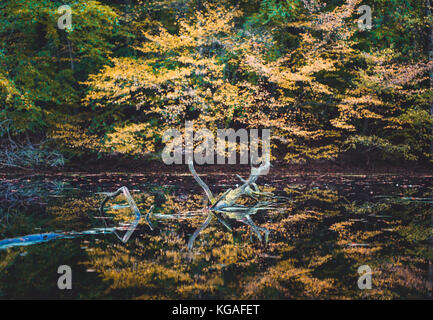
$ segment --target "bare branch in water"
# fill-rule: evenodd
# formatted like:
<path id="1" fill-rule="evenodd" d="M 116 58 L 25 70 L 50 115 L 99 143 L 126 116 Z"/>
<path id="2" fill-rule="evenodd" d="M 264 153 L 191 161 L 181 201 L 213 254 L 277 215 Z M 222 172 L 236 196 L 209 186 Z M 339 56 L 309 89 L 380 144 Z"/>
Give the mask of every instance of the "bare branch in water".
<path id="1" fill-rule="evenodd" d="M 194 241 L 201 232 L 208 227 L 213 218 L 216 217 L 229 231 L 233 230 L 229 224 L 223 217 L 224 216 L 240 221 L 251 227 L 261 241 L 260 231 L 265 232 L 265 241 L 268 241 L 269 230 L 257 227 L 252 220 L 250 216 L 261 210 L 271 209 L 269 202 L 258 202 L 253 206 L 246 207 L 234 204 L 241 196 L 246 195 L 257 201 L 257 196 L 262 196 L 273 197 L 273 193 L 261 193 L 258 187 L 255 183 L 259 176 L 264 171 L 268 170 L 270 165 L 269 161 L 263 164 L 258 169 L 252 166 L 250 175 L 247 180 L 241 179 L 244 183 L 235 189 L 229 189 L 224 192 L 222 196 L 215 200 L 209 188 L 197 174 L 194 168 L 192 160 L 189 160 L 188 165 L 192 175 L 208 196 L 211 206 L 205 210 L 208 216 L 204 223 L 195 231 L 189 240 L 188 245 L 190 251 L 193 247 Z"/>
<path id="2" fill-rule="evenodd" d="M 107 201 L 123 193 L 128 201 L 129 206 L 134 213 L 135 214 L 135 218 L 133 222 L 129 224 L 126 232 L 123 237 L 119 236 L 116 230 L 113 231 L 119 239 L 124 243 L 128 241 L 138 225 L 141 218 L 140 212 L 136 204 L 127 187 L 123 186 L 116 191 L 112 193 L 107 193 L 105 198 L 102 202 L 100 207 L 100 211 L 103 216 L 104 212 L 104 207 Z M 150 209 L 153 210 L 153 207 Z"/>
<path id="3" fill-rule="evenodd" d="M 199 234 L 208 227 L 214 218 L 221 222 L 230 232 L 232 229 L 226 218 L 237 220 L 249 226 L 261 242 L 262 238 L 261 231 L 265 234 L 265 243 L 267 243 L 270 230 L 256 226 L 250 217 L 260 211 L 274 209 L 276 204 L 275 200 L 284 200 L 288 198 L 275 196 L 272 192 L 261 192 L 256 182 L 261 173 L 269 169 L 270 164 L 268 161 L 257 168 L 252 166 L 250 175 L 246 181 L 238 175 L 238 177 L 244 184 L 234 189 L 229 189 L 216 199 L 210 189 L 202 179 L 198 175 L 194 168 L 193 161 L 189 159 L 188 166 L 193 177 L 204 191 L 211 204 L 200 211 L 207 216 L 203 224 L 193 233 L 188 242 L 188 249 L 192 250 L 195 241 Z M 126 234 L 121 239 L 124 243 L 129 239 L 138 224 L 141 216 L 138 208 L 134 200 L 125 186 L 112 193 L 105 193 L 106 197 L 102 202 L 100 208 L 101 213 L 103 214 L 103 208 L 108 200 L 117 196 L 123 192 L 129 204 L 129 206 L 136 215 L 136 219 L 131 225 Z M 189 212 L 178 214 L 159 214 L 153 212 L 154 207 L 152 206 L 144 217 L 151 230 L 155 230 L 150 218 L 165 219 L 189 219 L 197 216 L 196 212 Z M 256 201 L 255 205 L 249 205 L 245 206 L 236 203 L 237 199 L 245 195 Z M 262 197 L 272 201 L 258 201 Z"/>

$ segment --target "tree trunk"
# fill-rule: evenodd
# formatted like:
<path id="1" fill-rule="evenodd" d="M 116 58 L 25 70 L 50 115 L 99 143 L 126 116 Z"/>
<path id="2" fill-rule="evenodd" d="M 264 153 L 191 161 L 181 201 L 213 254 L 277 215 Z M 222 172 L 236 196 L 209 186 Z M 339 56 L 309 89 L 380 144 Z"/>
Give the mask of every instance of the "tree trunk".
<path id="1" fill-rule="evenodd" d="M 427 45 L 429 62 L 433 62 L 433 27 L 430 23 L 428 26 L 427 32 L 428 30 L 427 41 L 428 41 Z M 427 19 L 431 17 L 432 8 L 431 5 L 432 5 L 431 0 L 426 0 L 426 17 Z M 433 70 L 430 70 L 429 74 L 430 82 L 430 89 L 433 89 Z M 430 101 L 430 114 L 433 118 L 433 101 Z M 432 137 L 430 147 L 430 153 L 433 154 L 433 137 Z M 433 124 L 432 126 L 432 134 L 433 136 Z"/>
<path id="2" fill-rule="evenodd" d="M 429 62 L 433 62 L 433 26 L 429 23 L 427 31 L 428 31 L 427 38 L 428 44 L 427 42 L 428 56 Z M 430 285 L 430 290 L 429 294 L 430 298 L 433 298 L 433 260 L 429 260 L 429 267 L 428 278 Z M 427 19 L 431 17 L 432 9 L 431 4 L 432 6 L 431 0 L 426 0 L 426 17 Z M 433 89 L 433 70 L 430 70 L 429 73 L 430 85 L 430 89 Z M 433 250 L 433 234 L 430 234 L 429 241 L 430 246 L 430 250 Z M 430 147 L 430 153 L 433 154 L 433 124 L 432 126 L 432 135 Z M 430 114 L 433 118 L 433 101 L 430 101 Z M 432 212 L 431 220 L 431 227 L 433 231 L 433 214 Z M 433 203 L 432 206 L 432 210 L 433 212 Z"/>
<path id="3" fill-rule="evenodd" d="M 74 59 L 72 51 L 71 43 L 69 39 L 67 39 L 68 47 L 69 54 L 70 58 L 71 68 L 73 72 L 74 70 Z"/>

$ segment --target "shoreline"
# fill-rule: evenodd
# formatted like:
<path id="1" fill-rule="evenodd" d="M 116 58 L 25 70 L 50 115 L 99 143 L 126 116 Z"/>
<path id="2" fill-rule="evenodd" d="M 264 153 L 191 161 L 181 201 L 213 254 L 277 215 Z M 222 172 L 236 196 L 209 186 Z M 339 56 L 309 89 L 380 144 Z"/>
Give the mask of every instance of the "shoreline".
<path id="1" fill-rule="evenodd" d="M 126 161 L 120 162 L 100 161 L 104 164 L 95 163 L 81 164 L 75 163 L 59 168 L 41 168 L 37 169 L 7 168 L 6 167 L 0 168 L 0 176 L 13 176 L 22 175 L 26 176 L 39 175 L 53 175 L 57 176 L 66 175 L 86 175 L 90 176 L 109 175 L 165 175 L 176 176 L 189 175 L 188 165 L 166 165 L 159 161 Z M 338 176 L 369 176 L 392 175 L 422 177 L 433 177 L 433 167 L 423 166 L 394 166 L 381 163 L 368 168 L 365 166 L 355 166 L 351 164 L 337 164 L 328 162 L 322 163 L 294 164 L 290 164 L 274 161 L 268 175 L 281 177 L 300 176 L 333 175 Z M 248 175 L 250 170 L 250 165 L 196 165 L 197 170 L 200 175 L 236 175 L 234 174 Z"/>

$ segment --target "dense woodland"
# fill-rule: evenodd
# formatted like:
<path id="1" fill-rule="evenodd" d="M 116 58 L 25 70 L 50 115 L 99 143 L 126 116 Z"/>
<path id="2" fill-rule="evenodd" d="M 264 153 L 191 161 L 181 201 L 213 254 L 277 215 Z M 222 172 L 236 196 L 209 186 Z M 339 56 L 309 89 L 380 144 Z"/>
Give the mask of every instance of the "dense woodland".
<path id="1" fill-rule="evenodd" d="M 196 0 L 99 1 L 77 0 L 68 2 L 72 9 L 72 29 L 58 29 L 59 8 L 65 2 L 53 0 L 1 0 L 0 5 L 0 167 L 22 167 L 61 166 L 65 164 L 109 157 L 159 159 L 163 147 L 162 134 L 168 128 L 184 128 L 186 120 L 193 120 L 195 128 L 207 128 L 214 132 L 219 128 L 271 128 L 272 159 L 290 163 L 305 163 L 321 161 L 349 161 L 368 166 L 383 161 L 403 166 L 412 165 L 431 166 L 433 151 L 432 135 L 433 119 L 432 93 L 433 81 L 433 17 L 430 0 L 330 0 L 326 2 L 315 0 L 229 0 L 216 2 Z M 372 29 L 360 30 L 357 23 L 360 16 L 358 9 L 362 4 L 372 7 Z"/>
<path id="2" fill-rule="evenodd" d="M 0 299 L 431 299 L 433 290 L 432 184 L 433 152 L 433 0 L 253 0 L 115 0 L 0 0 Z M 178 172 L 179 166 L 162 166 L 163 134 L 168 128 L 183 131 L 187 121 L 192 121 L 195 129 L 271 129 L 272 174 L 259 177 L 234 165 L 237 177 L 222 166 L 200 168 L 201 181 L 192 164 L 182 166 L 187 175 Z M 73 290 L 59 290 L 59 266 L 70 266 L 73 271 Z M 371 266 L 374 286 L 365 290 L 359 286 L 359 267 Z M 59 7 L 66 4 L 72 8 L 71 28 L 59 29 Z M 360 6 L 372 8 L 372 28 L 359 28 Z M 337 174 L 303 174 L 316 169 L 342 168 Z M 129 189 L 134 200 L 113 196 L 122 186 Z M 414 176 L 399 175 L 400 170 L 413 170 Z M 373 174 L 357 175 L 356 169 Z M 127 164 L 113 169 L 112 163 Z M 388 175 L 379 170 L 389 168 Z"/>

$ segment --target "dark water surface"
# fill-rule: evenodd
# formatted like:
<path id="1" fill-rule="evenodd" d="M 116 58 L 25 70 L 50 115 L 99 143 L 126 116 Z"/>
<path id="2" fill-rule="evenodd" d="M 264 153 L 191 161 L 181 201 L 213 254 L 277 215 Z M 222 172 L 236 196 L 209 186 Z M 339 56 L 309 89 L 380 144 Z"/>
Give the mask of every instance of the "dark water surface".
<path id="1" fill-rule="evenodd" d="M 233 234 L 216 221 L 197 238 L 192 253 L 187 250 L 187 242 L 191 234 L 205 219 L 201 210 L 204 206 L 203 193 L 188 175 L 170 181 L 162 176 L 118 175 L 77 175 L 61 176 L 3 177 L 0 184 L 0 299 L 30 298 L 45 299 L 79 298 L 137 299 L 192 299 L 196 298 L 223 299 L 396 299 L 431 298 L 433 277 L 432 253 L 433 177 L 407 177 L 387 175 L 356 176 L 344 175 L 327 175 L 303 177 L 289 175 L 274 179 L 259 178 L 260 189 L 290 198 L 277 208 L 258 213 L 251 217 L 257 225 L 271 230 L 267 246 L 259 243 L 247 226 L 232 220 Z M 154 205 L 156 214 L 175 214 L 188 212 L 197 216 L 190 219 L 152 220 L 157 227 L 152 232 L 143 217 L 127 243 L 120 240 L 125 232 L 121 229 L 135 218 L 122 194 L 108 203 L 103 214 L 97 209 L 105 196 L 97 192 L 112 192 L 124 185 L 128 187 L 143 216 Z M 56 272 L 62 264 L 72 268 L 72 290 L 59 290 L 56 284 L 60 275 Z M 358 289 L 358 267 L 368 265 L 372 271 L 372 289 Z M 221 193 L 236 183 L 235 178 L 224 180 L 216 176 L 207 180 L 214 193 Z"/>

